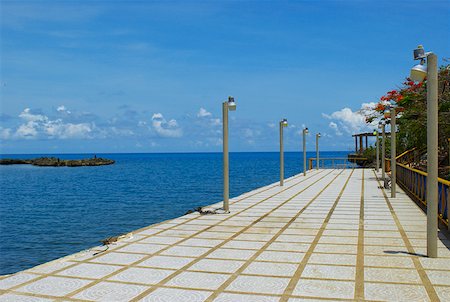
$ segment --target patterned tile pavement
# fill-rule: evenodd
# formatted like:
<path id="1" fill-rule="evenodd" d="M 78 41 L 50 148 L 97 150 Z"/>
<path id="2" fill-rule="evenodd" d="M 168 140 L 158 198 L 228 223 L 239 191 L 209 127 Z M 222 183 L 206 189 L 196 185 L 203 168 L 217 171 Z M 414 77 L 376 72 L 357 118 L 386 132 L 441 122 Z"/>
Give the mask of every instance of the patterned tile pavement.
<path id="1" fill-rule="evenodd" d="M 389 193 L 379 188 L 380 184 L 376 174 L 370 169 L 350 170 L 312 170 L 305 176 L 297 175 L 286 180 L 284 187 L 274 184 L 246 193 L 231 200 L 231 213 L 211 215 L 191 214 L 138 230 L 132 236 L 112 245 L 103 253 L 104 247 L 96 247 L 13 275 L 0 277 L 0 301 L 146 301 L 189 302 L 212 301 L 247 302 L 284 301 L 450 301 L 450 242 L 447 234 L 439 233 L 439 259 L 429 259 L 420 254 L 426 253 L 426 215 L 399 189 L 397 198 L 391 199 Z M 221 207 L 220 202 L 211 208 Z"/>

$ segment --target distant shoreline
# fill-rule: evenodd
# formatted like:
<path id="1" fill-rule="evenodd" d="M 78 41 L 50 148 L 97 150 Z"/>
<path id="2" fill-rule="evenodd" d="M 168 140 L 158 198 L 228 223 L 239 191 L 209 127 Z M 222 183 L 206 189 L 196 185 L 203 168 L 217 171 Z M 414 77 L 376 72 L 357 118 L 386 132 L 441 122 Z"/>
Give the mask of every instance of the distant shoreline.
<path id="1" fill-rule="evenodd" d="M 10 158 L 0 159 L 0 165 L 18 165 L 29 164 L 34 166 L 47 167 L 70 167 L 91 166 L 95 166 L 110 165 L 116 162 L 113 160 L 102 158 L 97 158 L 95 155 L 93 158 L 81 159 L 76 159 L 72 160 L 62 159 L 55 157 L 41 157 L 33 159 L 12 159 Z"/>

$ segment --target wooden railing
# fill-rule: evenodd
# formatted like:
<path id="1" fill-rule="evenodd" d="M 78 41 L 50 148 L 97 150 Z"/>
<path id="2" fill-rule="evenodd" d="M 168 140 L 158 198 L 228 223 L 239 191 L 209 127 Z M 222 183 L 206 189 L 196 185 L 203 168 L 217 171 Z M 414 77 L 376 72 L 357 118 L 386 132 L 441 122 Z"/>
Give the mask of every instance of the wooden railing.
<path id="1" fill-rule="evenodd" d="M 350 168 L 355 168 L 357 164 L 355 164 L 359 161 L 364 161 L 368 159 L 363 157 L 347 158 L 320 158 L 319 156 L 319 167 L 322 168 L 334 168 L 332 169 L 339 168 L 343 169 Z M 317 158 L 309 158 L 309 162 L 308 167 L 309 170 L 316 168 L 317 162 Z"/>
<path id="2" fill-rule="evenodd" d="M 404 164 L 396 162 L 396 179 L 398 184 L 418 201 L 426 207 L 427 204 L 426 199 L 426 187 L 427 173 L 410 167 Z M 449 193 L 450 181 L 438 177 L 438 207 L 439 219 L 449 228 Z M 389 163 L 389 172 L 390 170 L 390 161 L 386 161 L 386 171 Z"/>

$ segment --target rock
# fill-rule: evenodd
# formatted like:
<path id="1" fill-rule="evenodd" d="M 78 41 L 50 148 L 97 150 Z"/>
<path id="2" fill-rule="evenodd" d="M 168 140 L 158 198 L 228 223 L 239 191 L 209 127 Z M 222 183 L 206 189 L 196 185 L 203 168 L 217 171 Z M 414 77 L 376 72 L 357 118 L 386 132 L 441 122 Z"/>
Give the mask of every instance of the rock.
<path id="1" fill-rule="evenodd" d="M 94 157 L 89 159 L 71 160 L 62 160 L 58 158 L 54 157 L 40 157 L 42 158 L 30 159 L 0 159 L 0 165 L 25 164 L 30 164 L 36 166 L 58 167 L 65 166 L 71 167 L 88 166 L 93 166 L 110 165 L 116 162 L 113 160 L 107 159 Z"/>

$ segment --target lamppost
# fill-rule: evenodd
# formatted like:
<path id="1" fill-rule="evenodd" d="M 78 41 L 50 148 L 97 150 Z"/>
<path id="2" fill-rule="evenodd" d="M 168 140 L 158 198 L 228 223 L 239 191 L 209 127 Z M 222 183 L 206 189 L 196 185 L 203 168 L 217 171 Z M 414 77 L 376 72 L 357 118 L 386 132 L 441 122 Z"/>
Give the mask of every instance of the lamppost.
<path id="1" fill-rule="evenodd" d="M 236 111 L 236 105 L 235 101 L 233 97 L 229 96 L 227 101 L 224 101 L 222 105 L 223 121 L 223 209 L 225 213 L 229 213 L 229 162 L 228 141 L 228 111 Z"/>
<path id="2" fill-rule="evenodd" d="M 411 70 L 410 76 L 411 80 L 420 82 L 427 78 L 427 168 L 426 191 L 427 213 L 427 253 L 428 257 L 437 258 L 437 242 L 438 192 L 438 83 L 437 60 L 437 56 L 431 52 L 425 52 L 423 46 L 419 45 L 414 51 L 414 60 L 420 60 L 420 64 L 414 66 Z"/>
<path id="3" fill-rule="evenodd" d="M 280 138 L 280 186 L 283 186 L 284 184 L 284 157 L 283 138 L 283 128 L 288 126 L 288 123 L 286 117 L 279 122 Z"/>
<path id="4" fill-rule="evenodd" d="M 318 171 L 319 167 L 319 139 L 321 136 L 321 134 L 319 133 L 317 134 L 316 135 L 316 168 Z"/>
<path id="5" fill-rule="evenodd" d="M 379 132 L 376 130 L 374 130 L 372 134 L 376 136 L 376 172 L 380 171 L 379 170 Z"/>
<path id="6" fill-rule="evenodd" d="M 392 105 L 390 105 L 389 109 L 384 113 L 390 116 L 391 134 L 391 198 L 395 198 L 396 196 L 396 108 Z"/>
<path id="7" fill-rule="evenodd" d="M 306 176 L 306 133 L 307 135 L 309 131 L 307 127 L 303 129 L 303 166 L 304 176 Z"/>
<path id="8" fill-rule="evenodd" d="M 385 189 L 386 187 L 385 168 L 385 141 L 386 137 L 385 132 L 385 122 L 381 122 L 380 120 L 379 126 L 382 130 L 382 140 L 381 165 L 382 175 L 383 185 Z"/>

